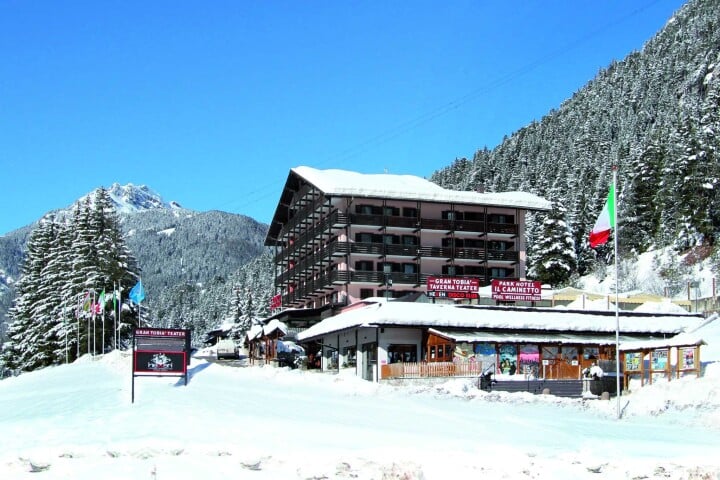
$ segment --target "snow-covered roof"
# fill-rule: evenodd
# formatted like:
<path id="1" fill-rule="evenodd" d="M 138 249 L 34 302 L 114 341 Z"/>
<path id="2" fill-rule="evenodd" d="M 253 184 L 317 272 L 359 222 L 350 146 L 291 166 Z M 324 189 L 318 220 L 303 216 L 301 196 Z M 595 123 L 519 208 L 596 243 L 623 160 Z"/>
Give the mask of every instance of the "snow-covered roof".
<path id="1" fill-rule="evenodd" d="M 286 325 L 282 322 L 276 319 L 274 319 L 269 322 L 263 327 L 263 335 L 269 335 L 277 330 L 281 332 L 283 335 L 287 334 L 288 329 Z"/>
<path id="2" fill-rule="evenodd" d="M 248 340 L 251 341 L 261 337 L 263 330 L 263 325 L 255 324 L 250 327 L 246 334 Z"/>
<path id="3" fill-rule="evenodd" d="M 493 307 L 478 305 L 456 305 L 388 302 L 374 304 L 344 312 L 323 321 L 298 334 L 298 341 L 304 341 L 335 332 L 357 327 L 390 325 L 395 326 L 419 326 L 439 329 L 452 328 L 537 331 L 615 333 L 616 321 L 614 312 L 559 310 L 547 308 Z M 632 312 L 622 312 L 620 316 L 620 331 L 632 334 L 648 334 L 675 335 L 688 329 L 696 328 L 702 321 L 702 316 L 687 314 L 636 314 Z"/>
<path id="4" fill-rule="evenodd" d="M 316 187 L 327 195 L 367 197 L 373 197 L 468 204 L 520 208 L 534 210 L 549 210 L 552 205 L 549 201 L 534 194 L 523 192 L 482 193 L 474 192 L 449 190 L 418 176 L 393 174 L 365 174 L 346 170 L 332 169 L 322 170 L 300 165 L 290 170 Z"/>
<path id="5" fill-rule="evenodd" d="M 463 331 L 441 330 L 430 328 L 429 331 L 458 342 L 475 343 L 493 343 L 497 342 L 512 343 L 553 343 L 568 344 L 605 345 L 614 344 L 616 340 L 615 335 L 609 333 L 601 335 L 588 335 L 564 333 L 528 333 L 500 332 L 490 333 L 486 331 Z M 637 342 L 643 340 L 637 337 L 627 336 L 620 336 L 621 343 L 630 342 Z"/>

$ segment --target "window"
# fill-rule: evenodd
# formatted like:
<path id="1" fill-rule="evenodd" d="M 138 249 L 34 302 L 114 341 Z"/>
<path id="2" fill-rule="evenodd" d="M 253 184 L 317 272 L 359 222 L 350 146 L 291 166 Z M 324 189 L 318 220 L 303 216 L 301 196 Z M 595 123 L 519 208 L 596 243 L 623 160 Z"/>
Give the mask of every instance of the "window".
<path id="1" fill-rule="evenodd" d="M 414 246 L 418 245 L 418 239 L 416 236 L 410 235 L 403 235 L 402 238 L 402 244 L 406 246 Z"/>
<path id="2" fill-rule="evenodd" d="M 363 261 L 356 261 L 355 264 L 355 270 L 360 271 L 372 271 L 373 269 L 373 262 L 371 261 L 361 260 Z"/>
<path id="3" fill-rule="evenodd" d="M 371 289 L 364 288 L 360 290 L 360 299 L 364 299 L 369 298 L 374 296 L 374 291 L 375 290 Z"/>
<path id="4" fill-rule="evenodd" d="M 446 237 L 442 239 L 442 247 L 452 247 L 453 245 L 460 246 L 457 244 L 461 241 L 459 239 L 449 238 L 450 237 Z"/>
<path id="5" fill-rule="evenodd" d="M 384 215 L 389 216 L 399 216 L 400 212 L 399 208 L 386 206 L 383 210 Z"/>
<path id="6" fill-rule="evenodd" d="M 379 214 L 381 211 L 380 207 L 374 206 L 372 205 L 362 204 L 356 206 L 356 213 L 360 214 L 365 215 Z"/>
<path id="7" fill-rule="evenodd" d="M 492 278 L 505 278 L 512 277 L 514 273 L 510 270 L 502 268 L 492 268 L 490 273 Z"/>
<path id="8" fill-rule="evenodd" d="M 510 250 L 513 248 L 513 244 L 511 242 L 497 241 L 492 241 L 488 242 L 488 248 L 491 250 L 505 251 Z"/>
<path id="9" fill-rule="evenodd" d="M 464 268 L 464 274 L 467 275 L 483 276 L 485 273 L 485 269 L 482 267 L 473 266 L 469 266 Z"/>
<path id="10" fill-rule="evenodd" d="M 442 274 L 445 275 L 452 276 L 459 275 L 463 275 L 464 271 L 463 267 L 452 265 L 443 265 L 442 268 Z"/>
<path id="11" fill-rule="evenodd" d="M 356 367 L 356 358 L 357 354 L 356 347 L 352 346 L 350 347 L 344 347 L 343 352 L 344 361 L 343 362 L 342 367 Z"/>
<path id="12" fill-rule="evenodd" d="M 402 272 L 402 266 L 403 265 L 389 262 L 377 262 L 376 271 L 381 272 L 389 273 L 394 272 Z"/>
<path id="13" fill-rule="evenodd" d="M 599 348 L 597 347 L 583 347 L 583 358 L 586 360 L 595 360 L 599 358 Z"/>
<path id="14" fill-rule="evenodd" d="M 514 224 L 514 218 L 512 215 L 502 214 L 492 214 L 488 216 L 489 223 L 510 224 Z"/>
<path id="15" fill-rule="evenodd" d="M 400 237 L 397 235 L 387 234 L 383 236 L 383 243 L 387 245 L 399 244 L 400 242 Z"/>
<path id="16" fill-rule="evenodd" d="M 484 214 L 480 212 L 464 212 L 464 218 L 465 220 L 474 221 L 483 221 L 484 219 Z"/>
<path id="17" fill-rule="evenodd" d="M 462 217 L 461 213 L 459 212 L 447 210 L 442 212 L 442 219 L 448 220 L 452 220 L 461 219 Z"/>
<path id="18" fill-rule="evenodd" d="M 360 243 L 372 243 L 373 239 L 373 234 L 365 232 L 360 232 L 362 233 L 356 233 L 355 240 Z"/>
<path id="19" fill-rule="evenodd" d="M 392 344 L 388 346 L 388 363 L 409 362 L 417 362 L 417 349 L 416 345 L 407 344 L 397 345 Z"/>
<path id="20" fill-rule="evenodd" d="M 411 263 L 404 263 L 403 265 L 402 263 L 403 273 L 408 274 L 413 274 L 417 273 L 417 264 Z"/>
<path id="21" fill-rule="evenodd" d="M 417 218 L 418 216 L 418 211 L 416 208 L 408 207 L 404 207 L 403 210 L 403 215 L 404 217 L 408 217 Z"/>

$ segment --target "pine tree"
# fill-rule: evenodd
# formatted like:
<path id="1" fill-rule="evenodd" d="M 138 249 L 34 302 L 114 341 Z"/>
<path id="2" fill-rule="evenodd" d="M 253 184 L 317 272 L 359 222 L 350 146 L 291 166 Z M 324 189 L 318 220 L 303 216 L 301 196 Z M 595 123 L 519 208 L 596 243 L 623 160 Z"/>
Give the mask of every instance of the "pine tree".
<path id="1" fill-rule="evenodd" d="M 556 287 L 565 285 L 575 271 L 576 267 L 576 254 L 571 232 L 566 219 L 567 215 L 566 209 L 560 203 L 554 203 L 552 209 L 543 222 L 542 229 L 542 235 L 537 243 L 531 268 L 527 276 Z"/>
<path id="2" fill-rule="evenodd" d="M 108 328 L 106 337 L 101 337 L 102 328 L 92 329 L 90 314 L 77 306 L 80 299 L 91 298 L 97 302 L 100 291 L 112 292 L 115 281 L 128 290 L 135 276 L 129 268 L 133 268 L 136 262 L 125 245 L 111 206 L 101 191 L 97 194 L 94 206 L 89 198 L 75 209 L 73 217 L 67 225 L 50 216 L 44 219 L 32 233 L 29 240 L 15 304 L 10 313 L 13 320 L 8 332 L 9 342 L 3 347 L 3 361 L 10 368 L 27 371 L 76 359 L 81 354 L 93 351 L 102 352 L 112 343 L 112 330 Z M 126 318 L 126 336 L 135 322 Z"/>

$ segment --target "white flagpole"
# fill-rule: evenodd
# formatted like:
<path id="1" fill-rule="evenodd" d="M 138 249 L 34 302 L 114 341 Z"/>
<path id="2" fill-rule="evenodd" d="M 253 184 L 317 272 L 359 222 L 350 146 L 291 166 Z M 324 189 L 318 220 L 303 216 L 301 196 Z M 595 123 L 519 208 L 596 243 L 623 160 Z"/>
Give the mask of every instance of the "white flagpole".
<path id="1" fill-rule="evenodd" d="M 69 362 L 68 343 L 68 325 L 69 323 L 66 317 L 66 305 L 67 304 L 63 303 L 63 310 L 62 308 L 63 314 L 62 313 L 63 321 L 63 326 L 65 337 L 65 348 L 66 364 L 70 363 Z"/>
<path id="2" fill-rule="evenodd" d="M 86 313 L 87 321 L 87 354 L 90 354 L 91 350 L 91 317 L 92 312 L 88 312 Z M 88 298 L 91 302 L 92 304 L 92 300 L 90 296 L 90 292 L 88 292 Z M 90 310 L 92 310 L 92 306 L 91 305 Z"/>
<path id="3" fill-rule="evenodd" d="M 78 303 L 76 313 L 76 323 L 77 331 L 76 329 L 77 344 L 76 346 L 77 350 L 76 355 L 76 359 L 79 359 L 80 355 L 80 313 L 82 310 L 82 293 L 80 293 L 78 299 Z"/>
<path id="4" fill-rule="evenodd" d="M 617 222 L 617 212 L 618 208 L 617 199 L 617 165 L 612 166 L 613 176 L 613 204 L 615 208 L 613 209 L 614 241 L 615 282 L 615 305 L 616 327 L 616 388 L 617 410 L 617 418 L 621 419 L 621 402 L 620 363 L 621 359 L 619 347 L 619 333 L 620 329 L 619 314 L 619 279 L 618 256 L 618 234 L 619 230 Z"/>
<path id="5" fill-rule="evenodd" d="M 113 347 L 116 351 L 117 347 L 117 311 L 116 307 L 118 302 L 117 295 L 117 284 L 115 281 L 113 284 L 113 303 L 114 307 L 113 316 Z"/>
<path id="6" fill-rule="evenodd" d="M 101 305 L 101 330 L 102 334 L 101 339 L 101 354 L 105 354 L 104 341 L 105 343 L 104 328 L 105 306 L 105 296 L 103 293 L 103 299 L 102 297 L 103 305 Z M 103 291 L 104 293 L 104 289 L 103 287 Z"/>
<path id="7" fill-rule="evenodd" d="M 93 298 L 91 306 L 92 312 L 92 316 L 91 314 L 92 319 L 93 341 L 93 357 L 96 353 L 96 320 L 95 315 L 96 315 L 95 311 L 96 307 L 96 293 L 93 289 Z"/>

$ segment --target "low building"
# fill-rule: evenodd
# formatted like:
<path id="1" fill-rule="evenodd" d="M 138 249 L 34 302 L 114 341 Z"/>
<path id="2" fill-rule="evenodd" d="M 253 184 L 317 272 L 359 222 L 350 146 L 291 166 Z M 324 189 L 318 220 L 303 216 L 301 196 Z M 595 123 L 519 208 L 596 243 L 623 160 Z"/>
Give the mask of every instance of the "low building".
<path id="1" fill-rule="evenodd" d="M 322 356 L 322 369 L 350 369 L 356 376 L 372 381 L 402 377 L 459 375 L 478 376 L 482 371 L 509 377 L 556 379 L 581 379 L 582 371 L 595 363 L 615 361 L 617 318 L 620 324 L 620 344 L 652 340 L 668 339 L 698 326 L 704 319 L 701 315 L 623 312 L 618 318 L 614 312 L 519 307 L 411 303 L 374 299 L 356 304 L 339 314 L 321 321 L 298 334 L 298 341 L 305 345 L 308 352 L 315 351 Z"/>

